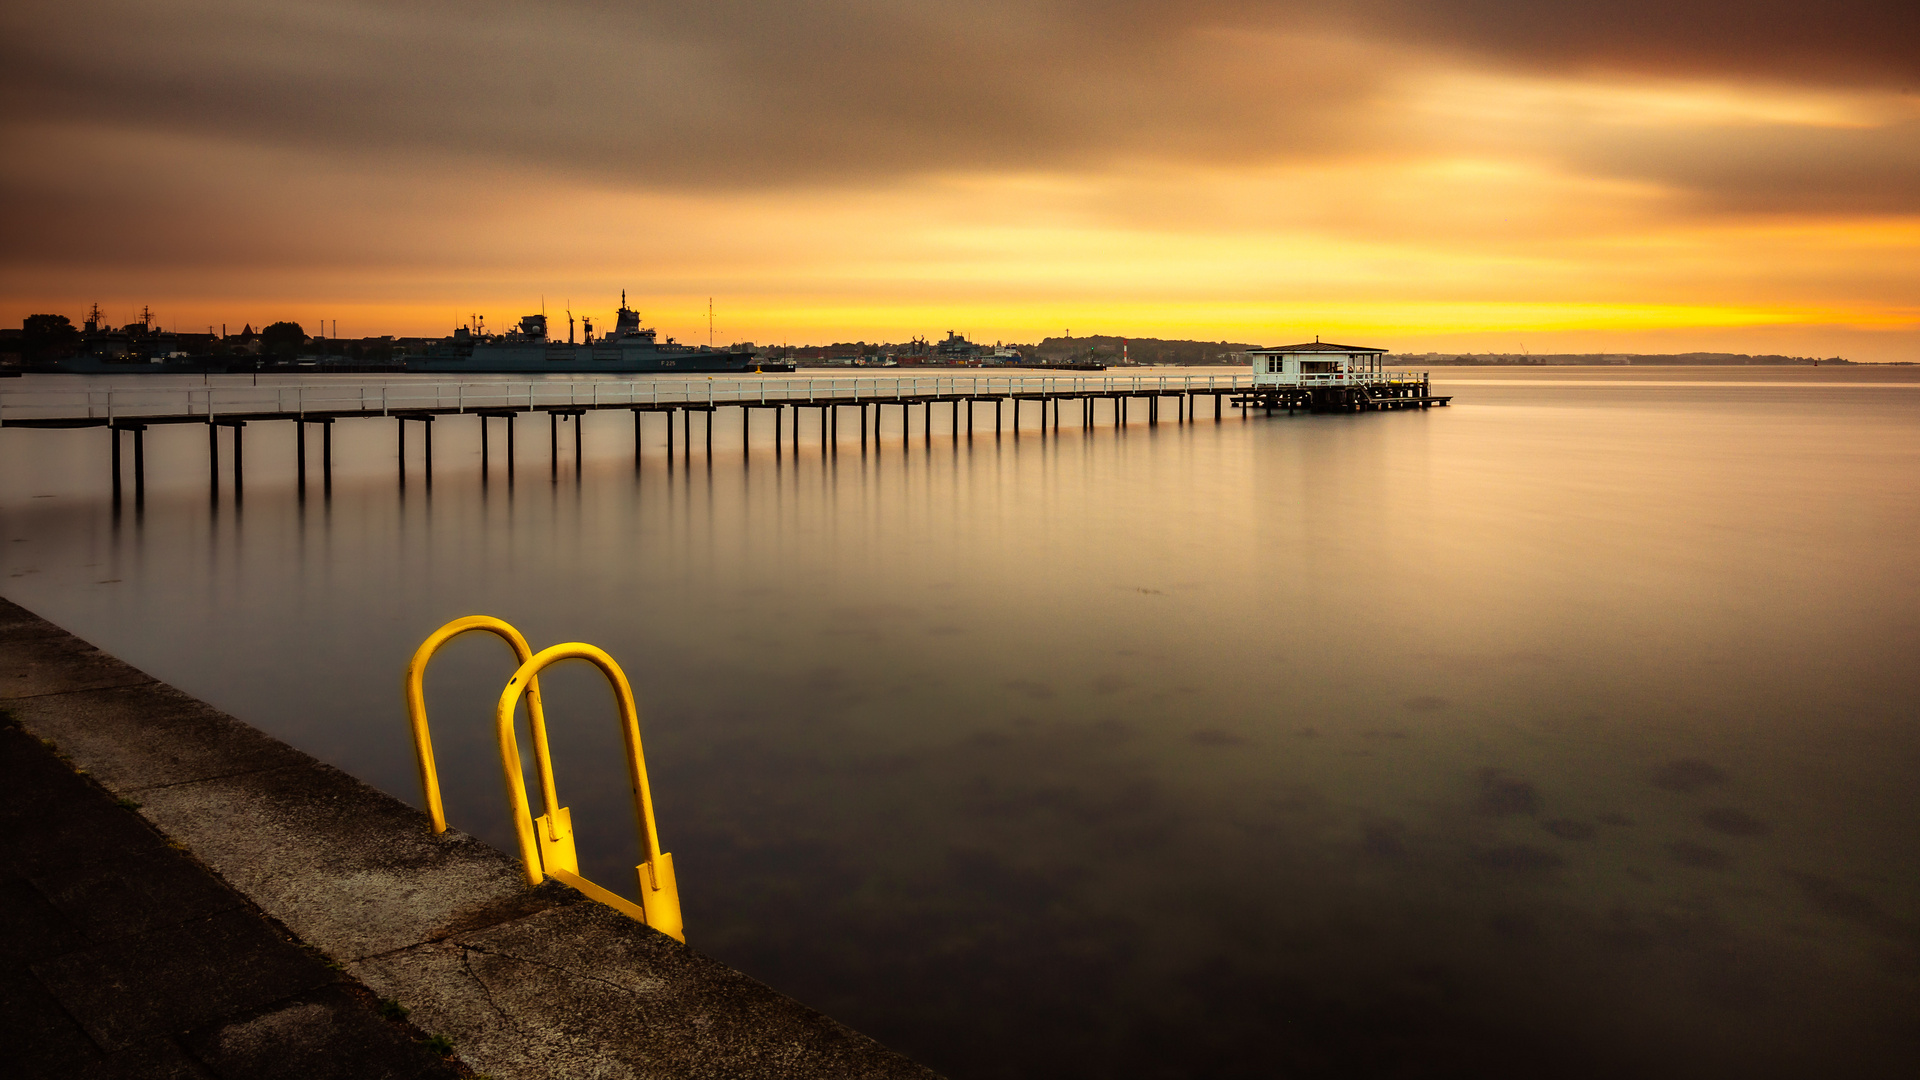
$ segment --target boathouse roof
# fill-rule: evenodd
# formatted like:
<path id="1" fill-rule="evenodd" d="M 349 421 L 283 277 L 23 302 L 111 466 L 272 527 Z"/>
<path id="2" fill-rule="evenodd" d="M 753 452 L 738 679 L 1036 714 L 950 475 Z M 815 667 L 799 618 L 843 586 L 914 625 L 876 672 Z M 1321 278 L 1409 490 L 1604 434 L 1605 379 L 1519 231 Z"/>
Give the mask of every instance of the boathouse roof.
<path id="1" fill-rule="evenodd" d="M 1388 350 L 1376 348 L 1345 345 L 1315 341 L 1310 343 L 1259 348 L 1249 351 L 1255 353 L 1292 353 L 1315 352 L 1359 353 L 1384 353 Z"/>

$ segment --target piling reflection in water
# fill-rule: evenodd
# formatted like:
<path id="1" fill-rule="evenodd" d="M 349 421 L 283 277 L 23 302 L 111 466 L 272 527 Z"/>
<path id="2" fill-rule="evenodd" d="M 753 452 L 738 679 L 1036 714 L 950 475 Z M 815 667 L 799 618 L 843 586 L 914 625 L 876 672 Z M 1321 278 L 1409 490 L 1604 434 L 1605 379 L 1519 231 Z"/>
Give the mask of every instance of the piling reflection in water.
<path id="1" fill-rule="evenodd" d="M 416 796 L 393 663 L 447 617 L 498 611 L 536 640 L 590 639 L 622 657 L 647 712 L 651 772 L 704 950 L 957 1077 L 1194 1074 L 1698 1076 L 1897 1075 L 1914 1060 L 1920 921 L 1913 840 L 1920 497 L 1905 480 L 1920 441 L 1920 379 L 1856 389 L 1746 371 L 1728 376 L 1507 376 L 1430 413 L 1245 419 L 1204 408 L 1115 428 L 1120 401 L 1039 434 L 1029 404 L 1016 442 L 1008 404 L 966 438 L 967 404 L 859 413 L 857 438 L 814 409 L 738 433 L 724 409 L 705 461 L 683 417 L 636 420 L 590 412 L 512 487 L 512 453 L 483 473 L 479 417 L 440 418 L 432 502 L 395 484 L 393 421 L 340 420 L 333 497 L 301 515 L 288 439 L 253 438 L 246 514 L 208 515 L 197 431 L 150 429 L 146 510 L 114 530 L 101 432 L 0 432 L 6 592 L 124 657 L 407 799 Z M 486 720 L 510 665 L 495 645 L 452 643 L 427 684 L 449 813 L 514 851 Z M 620 881 L 636 863 L 618 734 L 572 724 L 557 733 L 586 876 Z M 540 678 L 554 710 L 605 712 L 605 687 L 555 668 Z M 57 446 L 31 475 L 17 464 L 28 442 Z"/>

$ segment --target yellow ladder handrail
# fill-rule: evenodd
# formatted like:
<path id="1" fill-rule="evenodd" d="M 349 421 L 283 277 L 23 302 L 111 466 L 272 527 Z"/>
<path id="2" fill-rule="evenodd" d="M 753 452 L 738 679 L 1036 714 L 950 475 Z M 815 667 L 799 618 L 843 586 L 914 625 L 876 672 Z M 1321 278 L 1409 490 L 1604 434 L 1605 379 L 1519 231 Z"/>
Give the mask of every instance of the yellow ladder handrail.
<path id="1" fill-rule="evenodd" d="M 529 885 L 539 885 L 544 872 L 678 940 L 686 941 L 671 855 L 661 850 L 643 753 L 636 706 L 629 681 L 617 663 L 606 652 L 590 644 L 575 642 L 554 645 L 525 660 L 504 687 L 497 709 L 497 727 L 504 778 Z M 628 772 L 636 817 L 646 858 L 636 869 L 642 903 L 638 906 L 579 875 L 573 847 L 569 811 L 558 807 L 557 796 L 547 795 L 547 814 L 537 821 L 532 818 L 525 790 L 514 722 L 516 707 L 523 694 L 528 697 L 531 716 L 536 677 L 548 666 L 567 659 L 584 659 L 595 665 L 609 681 L 614 691 L 628 757 Z M 532 727 L 537 759 L 546 761 L 544 724 Z"/>
<path id="2" fill-rule="evenodd" d="M 409 664 L 405 680 L 405 695 L 416 751 L 419 778 L 435 835 L 444 832 L 447 826 L 432 747 L 424 698 L 424 676 L 430 658 L 449 640 L 470 631 L 485 631 L 502 638 L 513 650 L 517 665 L 524 665 L 534 653 L 524 636 L 514 626 L 492 616 L 476 615 L 452 620 L 432 633 L 416 651 Z M 545 806 L 551 815 L 558 804 L 548 752 L 541 699 L 536 682 L 527 686 L 529 724 L 535 735 L 535 754 Z"/>

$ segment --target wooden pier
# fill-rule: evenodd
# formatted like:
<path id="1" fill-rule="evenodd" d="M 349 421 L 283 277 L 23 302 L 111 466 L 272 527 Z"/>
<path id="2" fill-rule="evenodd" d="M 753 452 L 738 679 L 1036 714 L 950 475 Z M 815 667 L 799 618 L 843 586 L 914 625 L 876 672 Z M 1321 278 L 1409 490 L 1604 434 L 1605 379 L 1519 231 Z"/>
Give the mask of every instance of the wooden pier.
<path id="1" fill-rule="evenodd" d="M 550 471 L 558 478 L 562 425 L 571 424 L 575 462 L 583 455 L 582 419 L 590 412 L 625 411 L 632 413 L 636 469 L 645 443 L 645 417 L 664 417 L 667 461 L 691 461 L 695 450 L 694 416 L 699 413 L 703 453 L 712 458 L 714 415 L 721 409 L 740 408 L 743 451 L 749 449 L 756 412 L 771 411 L 775 454 L 801 450 L 801 412 L 816 409 L 821 454 L 838 452 L 842 414 L 855 421 L 863 452 L 891 426 L 903 440 L 933 440 L 935 410 L 946 410 L 950 438 L 973 437 L 983 406 L 991 405 L 994 435 L 1056 435 L 1066 420 L 1085 430 L 1109 425 L 1119 429 L 1141 419 L 1154 426 L 1169 406 L 1177 423 L 1195 422 L 1206 412 L 1220 422 L 1228 405 L 1240 410 L 1334 412 L 1445 406 L 1451 397 L 1431 395 L 1425 373 L 1364 386 L 1257 386 L 1252 375 L 1050 376 L 938 375 L 890 378 L 710 379 L 695 381 L 451 383 L 423 379 L 373 384 L 333 383 L 274 386 L 127 386 L 66 390 L 10 389 L 0 393 L 0 428 L 107 428 L 113 441 L 112 485 L 116 506 L 123 495 L 123 433 L 131 433 L 134 501 L 144 500 L 144 433 L 155 425 L 198 424 L 207 427 L 210 488 L 217 499 L 221 480 L 221 431 L 225 428 L 236 498 L 243 479 L 245 428 L 283 420 L 295 426 L 298 486 L 305 493 L 310 425 L 319 427 L 322 484 L 332 490 L 332 424 L 347 419 L 393 418 L 401 484 L 406 484 L 408 429 L 417 424 L 426 484 L 432 483 L 434 421 L 440 416 L 478 416 L 483 476 L 490 471 L 492 420 L 504 421 L 507 478 L 515 476 L 516 420 L 526 413 L 548 414 Z"/>

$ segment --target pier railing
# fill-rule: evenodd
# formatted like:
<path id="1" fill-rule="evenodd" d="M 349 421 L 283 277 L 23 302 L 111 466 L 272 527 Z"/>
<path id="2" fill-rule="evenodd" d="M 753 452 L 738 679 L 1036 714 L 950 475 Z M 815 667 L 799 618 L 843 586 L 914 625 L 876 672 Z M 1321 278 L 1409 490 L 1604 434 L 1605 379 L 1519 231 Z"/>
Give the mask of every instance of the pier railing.
<path id="1" fill-rule="evenodd" d="M 458 381 L 419 377 L 379 382 L 314 382 L 250 385 L 134 385 L 0 389 L 0 421 L 123 420 L 278 416 L 389 415 L 421 411 L 544 410 L 557 408 L 688 407 L 753 404 L 856 404 L 956 397 L 1215 394 L 1253 388 L 1256 376 L 1245 372 L 1228 375 L 1044 375 L 940 374 L 881 377 L 859 376 L 648 378 L 609 380 Z"/>
<path id="2" fill-rule="evenodd" d="M 1254 385 L 1261 387 L 1303 387 L 1307 388 L 1361 386 L 1418 386 L 1428 381 L 1430 373 L 1422 371 L 1356 371 L 1343 373 L 1313 373 L 1295 374 L 1261 373 L 1254 376 Z"/>

